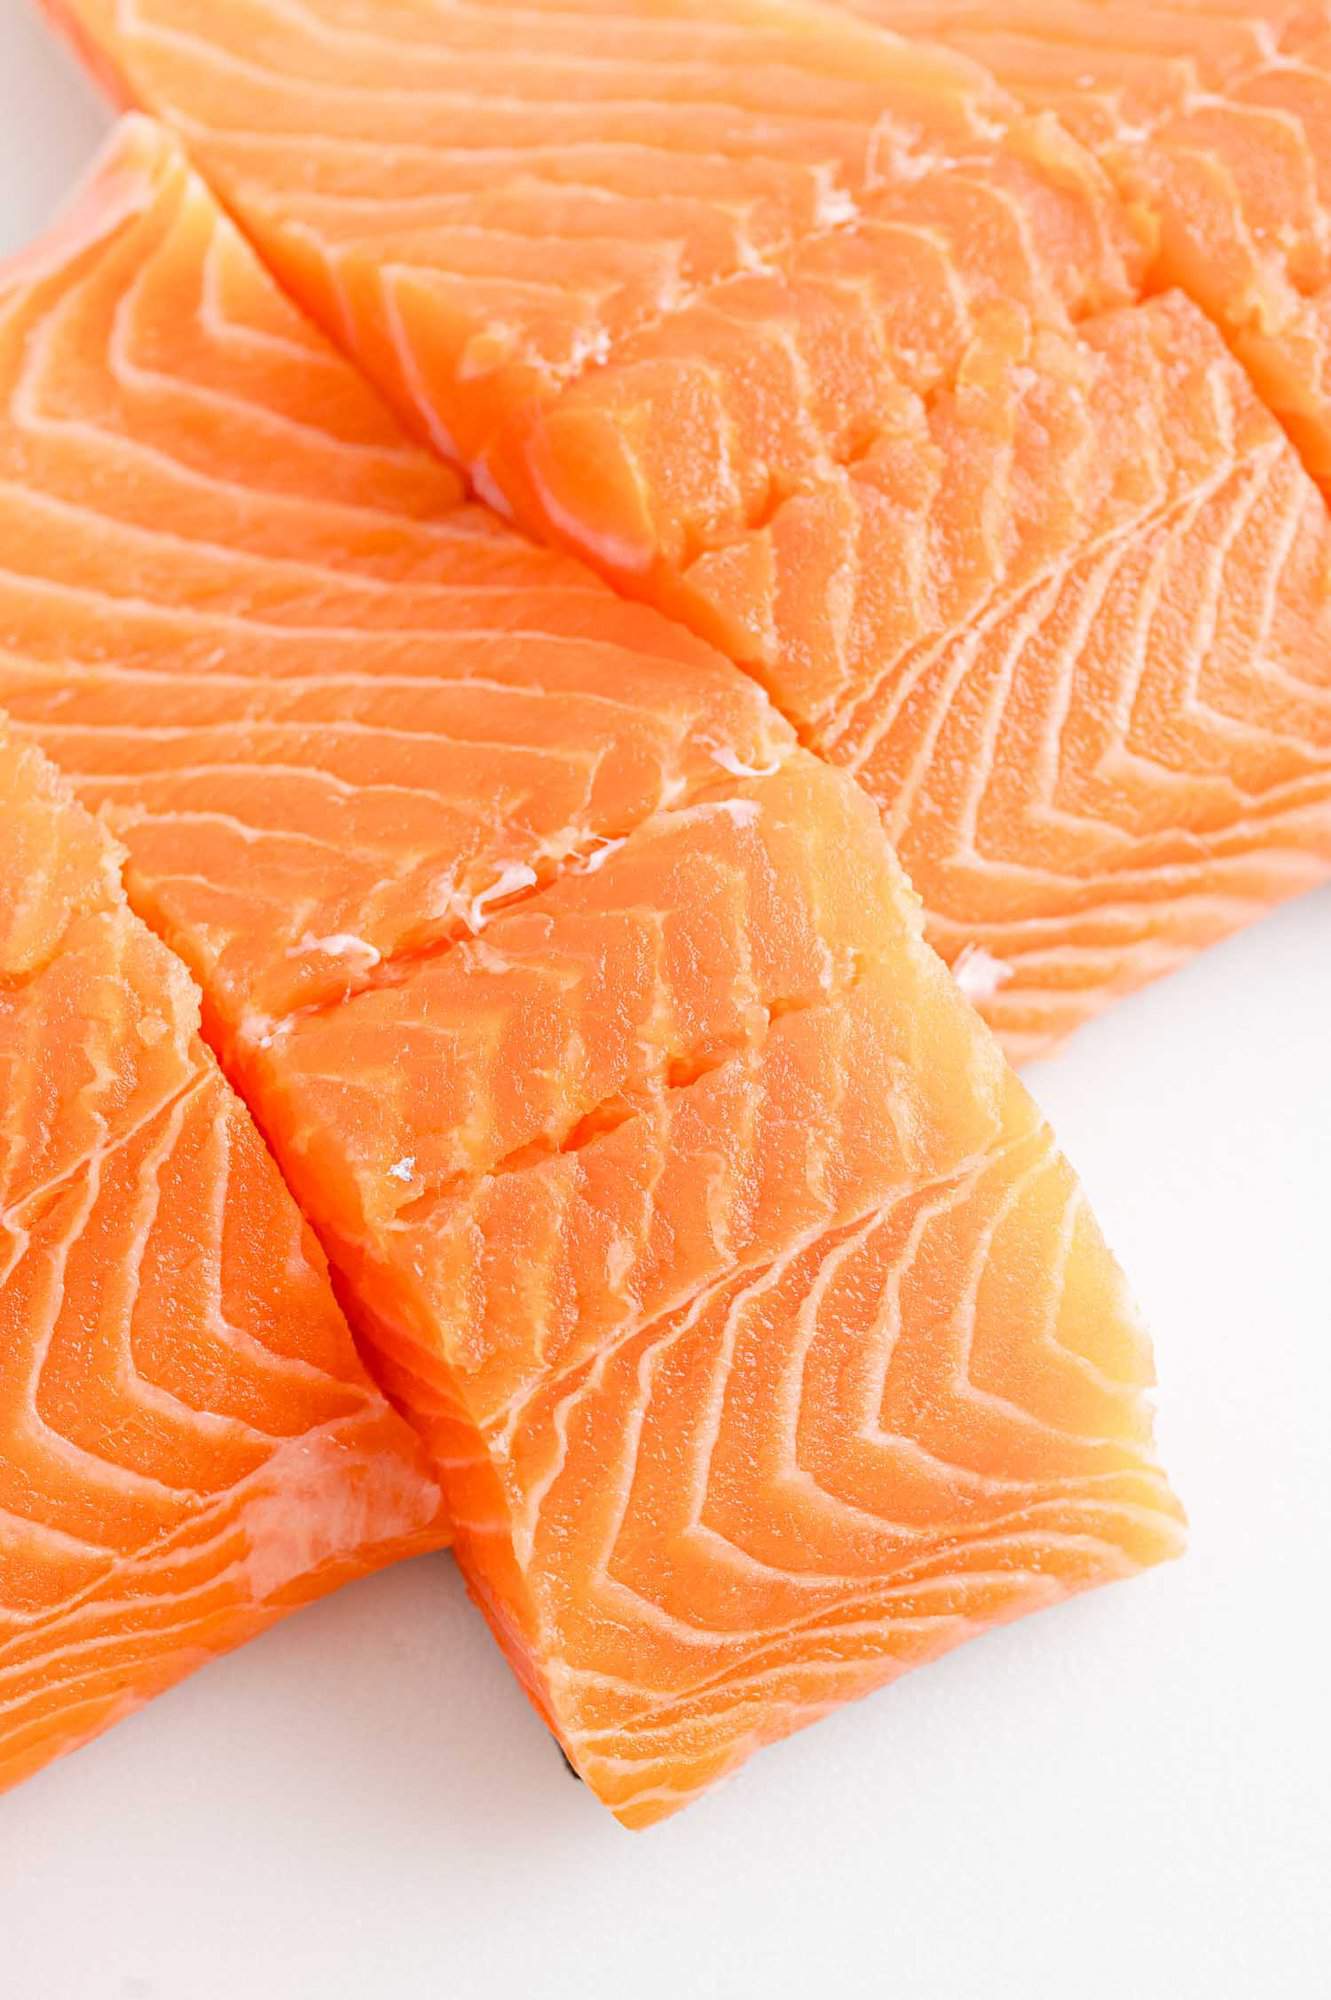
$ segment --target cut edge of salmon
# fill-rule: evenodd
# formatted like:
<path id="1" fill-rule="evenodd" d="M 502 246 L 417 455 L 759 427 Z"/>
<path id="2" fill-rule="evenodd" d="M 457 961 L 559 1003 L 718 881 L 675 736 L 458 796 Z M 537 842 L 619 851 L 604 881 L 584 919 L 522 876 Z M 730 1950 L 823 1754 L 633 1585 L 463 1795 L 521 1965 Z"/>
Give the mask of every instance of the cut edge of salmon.
<path id="1" fill-rule="evenodd" d="M 1307 184 L 1298 191 L 1305 213 L 1285 216 L 1283 241 L 1246 209 L 1233 173 L 1235 136 L 1180 131 L 1189 118 L 1270 111 L 1287 144 L 1298 135 L 1298 119 L 1250 92 L 1260 79 L 1320 58 L 1323 85 L 1331 89 L 1324 10 L 1289 4 L 1255 5 L 1246 17 L 1188 7 L 1167 10 L 1168 56 L 1146 71 L 1144 52 L 1114 31 L 1130 17 L 1111 7 L 1084 8 L 1059 20 L 1055 35 L 1046 34 L 1053 9 L 1037 1 L 1012 15 L 990 5 L 920 6 L 913 0 L 836 0 L 858 16 L 908 34 L 927 32 L 986 70 L 1033 109 L 1044 109 L 1096 156 L 1124 200 L 1147 218 L 1154 246 L 1146 277 L 1147 289 L 1182 288 L 1217 327 L 1331 504 L 1331 271 L 1325 253 L 1331 198 Z M 1322 272 L 1315 280 L 1307 273 L 1310 237 L 1320 237 Z M 1228 206 L 1233 229 L 1217 236 L 1215 207 Z M 1265 171 L 1273 193 L 1279 182 L 1275 162 Z"/>

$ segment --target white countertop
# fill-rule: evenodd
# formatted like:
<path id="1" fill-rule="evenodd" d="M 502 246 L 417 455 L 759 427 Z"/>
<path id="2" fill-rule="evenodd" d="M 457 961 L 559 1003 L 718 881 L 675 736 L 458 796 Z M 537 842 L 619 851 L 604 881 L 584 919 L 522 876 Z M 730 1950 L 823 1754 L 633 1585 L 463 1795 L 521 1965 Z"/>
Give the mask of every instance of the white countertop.
<path id="1" fill-rule="evenodd" d="M 1331 1242 L 1331 892 L 1286 910 L 1096 1025 L 1030 1079 L 1082 1174 L 1156 1332 L 1163 1453 L 1194 1522 L 1186 1561 L 988 1637 L 760 1758 L 711 1800 L 644 1836 L 625 1835 L 570 1781 L 442 1556 L 399 1568 L 306 1611 L 0 1802 L 0 1993 L 22 2000 L 763 2000 L 1318 2000 L 1331 1976 L 1331 1619 L 1331 1289 L 1322 1256 Z M 0 0 L 0 251 L 39 227 L 96 144 L 106 116 L 20 0 Z"/>

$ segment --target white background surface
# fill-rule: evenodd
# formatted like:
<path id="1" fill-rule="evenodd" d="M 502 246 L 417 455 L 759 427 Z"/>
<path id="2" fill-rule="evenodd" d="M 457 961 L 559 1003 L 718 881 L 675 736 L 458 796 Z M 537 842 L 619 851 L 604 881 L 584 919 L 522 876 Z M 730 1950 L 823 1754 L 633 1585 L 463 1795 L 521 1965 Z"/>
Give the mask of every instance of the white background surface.
<path id="1" fill-rule="evenodd" d="M 568 1777 L 441 1556 L 397 1569 L 304 1613 L 0 1802 L 0 1994 L 7 2000 L 624 2000 L 859 2000 L 1321 2000 L 1331 1992 L 1331 1736 L 1327 1603 L 1331 1572 L 1331 1304 L 1331 893 L 1284 912 L 1084 1033 L 1069 1053 L 1031 1073 L 1132 1277 L 1157 1337 L 1163 1452 L 1194 1520 L 1187 1560 L 989 1637 L 760 1758 L 711 1800 L 647 1835 L 627 1836 Z M 0 0 L 0 249 L 37 230 L 97 142 L 105 115 L 18 0 Z"/>

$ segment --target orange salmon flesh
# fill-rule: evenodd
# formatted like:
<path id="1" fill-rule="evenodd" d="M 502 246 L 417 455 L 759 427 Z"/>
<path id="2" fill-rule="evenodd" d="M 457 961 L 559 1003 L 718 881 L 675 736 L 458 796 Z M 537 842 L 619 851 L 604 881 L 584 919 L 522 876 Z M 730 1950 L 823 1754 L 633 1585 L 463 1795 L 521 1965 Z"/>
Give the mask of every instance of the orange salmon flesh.
<path id="1" fill-rule="evenodd" d="M 118 94 L 171 122 L 279 279 L 440 454 L 463 467 L 484 499 L 695 631 L 765 687 L 806 748 L 852 772 L 871 796 L 924 904 L 927 934 L 1015 1058 L 1040 1054 L 1096 1012 L 1331 872 L 1331 548 L 1319 480 L 1331 469 L 1327 297 L 1330 30 L 1322 4 L 1175 0 L 1143 17 L 1110 1 L 861 0 L 857 10 L 810 0 L 381 0 L 134 0 L 59 0 L 54 10 Z"/>
<path id="2" fill-rule="evenodd" d="M 982 1630 L 1178 1552 L 1182 1517 L 1151 1447 L 1151 1351 L 1081 1190 L 1001 1049 L 925 939 L 921 911 L 869 795 L 719 649 L 476 506 L 282 294 L 164 130 L 139 117 L 124 123 L 75 209 L 0 280 L 0 690 L 20 758 L 38 743 L 126 852 L 116 921 L 183 996 L 182 1048 L 242 1129 L 287 1233 L 309 1218 L 378 1383 L 413 1420 L 445 1490 L 465 1575 L 531 1697 L 596 1795 L 631 1827 L 670 1813 L 765 1744 Z M 1114 308 L 1085 334 L 1051 303 L 1030 352 L 1080 419 L 1095 392 L 1109 434 L 1129 369 L 1173 369 L 1214 419 L 1204 382 L 1236 399 L 1229 446 L 1254 466 L 1286 461 L 1220 344 L 1193 357 L 1191 308 Z M 359 1424 L 379 1426 L 381 1477 L 425 1510 L 428 1484 L 345 1348 L 298 1376 L 267 1362 L 284 1425 L 261 1416 L 262 1383 L 211 1421 L 237 1427 L 224 1526 L 261 1450 L 246 1425 L 303 1437 L 331 1372 Z M 1174 459 L 1144 467 L 1128 462 L 1069 492 L 1046 531 L 1065 546 L 1083 515 L 1105 541 L 1164 510 Z M 814 90 L 787 132 L 764 102 L 753 116 L 804 164 L 755 174 L 776 244 L 800 223 L 826 138 Z M 852 28 L 825 55 L 847 92 L 840 144 L 879 84 L 860 59 L 877 32 Z M 130 1413 L 126 1436 L 187 1485 L 192 1442 Z M 333 1348 L 341 1335 L 314 1250 L 287 1269 Z M 194 1034 L 194 986 L 209 1040 L 268 1143 L 294 1206 Z M 955 542 L 955 616 L 971 615 L 988 587 Z M 972 447 L 941 395 L 929 405 L 941 456 Z M 928 56 L 910 87 L 931 107 L 955 61 Z M 182 1213 L 224 1229 L 219 1171 Z M 966 92 L 936 109 L 950 145 L 977 115 Z M 202 1337 L 176 1303 L 177 1371 Z M 1176 452 L 1213 450 L 1186 407 Z M 275 1587 L 285 1603 L 320 1572 L 315 1558 Z M 754 87 L 791 89 L 791 50 Z M 11 922 L 21 940 L 41 921 L 24 899 Z M 246 1231 L 273 1282 L 268 1229 Z M 320 1490 L 344 1526 L 347 1507 L 329 1475 Z M 428 1527 L 373 1515 L 385 1538 Z"/>
<path id="3" fill-rule="evenodd" d="M 331 1292 L 324 1260 L 245 1111 L 199 1038 L 199 996 L 184 967 L 130 910 L 121 891 L 118 849 L 35 748 L 0 728 L 0 1783 L 3 1790 L 91 1737 L 203 1663 L 348 1579 L 446 1540 L 440 1492 L 417 1439 L 368 1381 Z"/>

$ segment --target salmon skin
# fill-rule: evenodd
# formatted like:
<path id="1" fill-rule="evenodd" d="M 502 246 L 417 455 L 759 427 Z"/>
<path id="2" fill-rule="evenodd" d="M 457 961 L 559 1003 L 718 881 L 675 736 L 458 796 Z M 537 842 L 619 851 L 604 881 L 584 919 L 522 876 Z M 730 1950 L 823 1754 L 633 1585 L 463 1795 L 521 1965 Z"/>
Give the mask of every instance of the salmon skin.
<path id="1" fill-rule="evenodd" d="M 469 505 L 275 289 L 162 131 L 136 119 L 122 128 L 75 216 L 0 280 L 0 696 L 125 839 L 132 899 L 200 977 L 211 1033 L 330 1255 L 363 1349 L 441 1467 L 469 1587 L 579 1776 L 631 1827 L 671 1812 L 768 1742 L 988 1626 L 1177 1552 L 1182 1518 L 1151 1449 L 1149 1349 L 1082 1194 L 1031 1102 L 921 933 L 917 902 L 854 781 L 803 749 L 755 683 L 690 635 Z"/>
<path id="2" fill-rule="evenodd" d="M 1331 552 L 1322 498 L 1202 309 L 1166 288 L 1192 277 L 1181 239 L 1088 120 L 1064 126 L 1039 90 L 1010 90 L 968 57 L 810 3 L 591 0 L 525 7 L 315 0 L 295 11 L 272 0 L 61 0 L 57 11 L 131 99 L 170 118 L 281 279 L 441 453 L 466 467 L 480 493 L 716 645 L 769 691 L 808 749 L 851 770 L 870 792 L 925 904 L 928 935 L 1015 1058 L 1039 1055 L 1096 1012 L 1331 871 Z M 955 7 L 901 12 L 913 28 L 970 16 Z M 1215 63 L 1254 39 L 1228 14 Z M 1174 44 L 1193 15 L 1165 10 Z M 1087 4 L 1073 25 L 1112 16 Z"/>
<path id="3" fill-rule="evenodd" d="M 330 1290 L 325 1264 L 246 1113 L 198 1037 L 198 994 L 182 966 L 126 906 L 116 847 L 36 749 L 0 728 L 0 1159 L 0 1789 L 83 1743 L 200 1665 L 345 1580 L 447 1540 L 440 1492 L 416 1437 L 369 1383 Z"/>
<path id="4" fill-rule="evenodd" d="M 1152 233 L 1152 282 L 1186 288 L 1221 328 L 1325 491 L 1331 488 L 1331 16 L 1320 0 L 1170 0 L 1136 8 L 1105 0 L 942 0 L 856 0 L 856 11 L 900 29 L 925 33 L 976 58 L 1031 108 L 1050 110 L 1092 150 Z"/>

